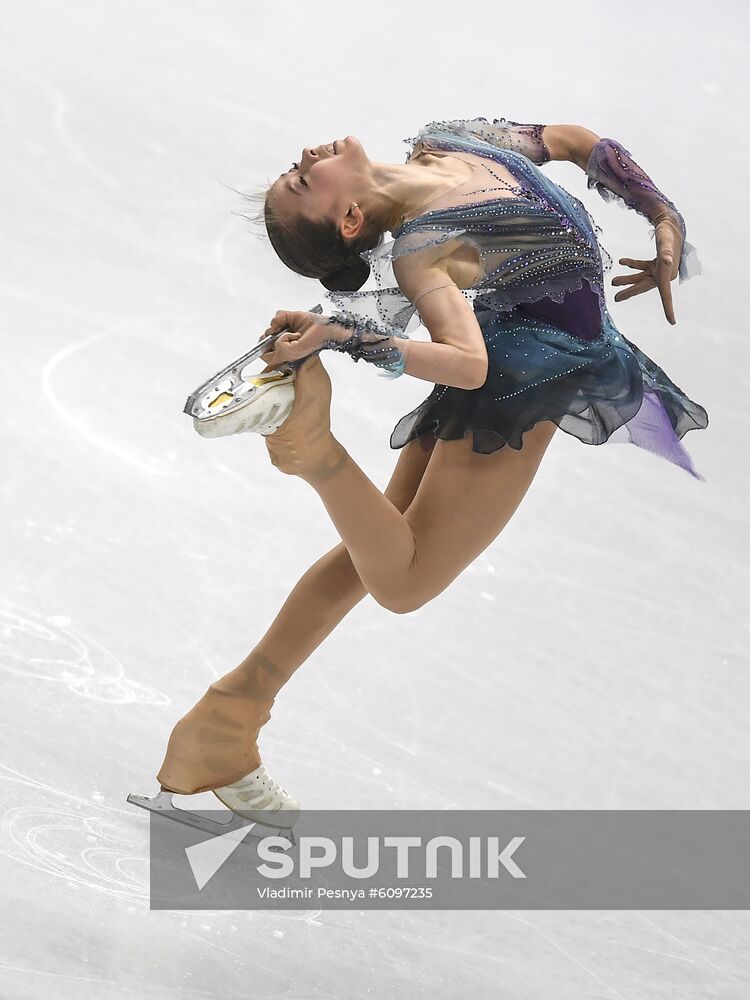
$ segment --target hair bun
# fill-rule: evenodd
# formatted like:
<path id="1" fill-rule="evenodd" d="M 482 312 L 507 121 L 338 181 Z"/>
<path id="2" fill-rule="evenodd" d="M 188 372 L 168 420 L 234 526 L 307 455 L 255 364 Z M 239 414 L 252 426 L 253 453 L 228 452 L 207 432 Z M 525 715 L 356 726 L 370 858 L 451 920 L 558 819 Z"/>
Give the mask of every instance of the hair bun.
<path id="1" fill-rule="evenodd" d="M 329 276 L 319 279 L 325 288 L 331 291 L 356 291 L 364 285 L 370 274 L 371 269 L 369 264 L 358 255 L 351 262 Z"/>

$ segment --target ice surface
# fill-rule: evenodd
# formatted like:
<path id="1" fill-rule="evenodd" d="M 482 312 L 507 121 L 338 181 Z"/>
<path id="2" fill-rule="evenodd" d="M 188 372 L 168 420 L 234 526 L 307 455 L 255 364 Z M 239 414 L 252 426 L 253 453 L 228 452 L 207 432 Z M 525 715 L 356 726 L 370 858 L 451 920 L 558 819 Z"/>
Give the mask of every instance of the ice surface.
<path id="1" fill-rule="evenodd" d="M 435 601 L 412 615 L 394 617 L 369 598 L 360 603 L 283 690 L 261 743 L 268 769 L 309 808 L 746 808 L 748 787 L 750 674 L 745 610 L 747 466 L 744 186 L 747 160 L 741 10 L 730 4 L 714 22 L 711 7 L 676 4 L 492 6 L 477 20 L 448 4 L 303 4 L 53 2 L 8 5 L 2 18 L 0 208 L 3 398 L 1 686 L 2 722 L 0 878 L 4 893 L 0 993 L 3 998 L 388 998 L 717 998 L 737 1000 L 750 994 L 747 913 L 319 912 L 150 913 L 147 907 L 147 816 L 124 803 L 128 791 L 152 792 L 169 729 L 212 680 L 237 664 L 259 640 L 299 575 L 339 539 L 318 498 L 305 484 L 275 471 L 257 437 L 201 440 L 181 410 L 188 391 L 255 342 L 277 308 L 308 308 L 320 300 L 321 286 L 288 273 L 236 212 L 247 208 L 230 188 L 253 189 L 287 168 L 303 147 L 354 133 L 374 160 L 403 162 L 403 139 L 429 120 L 484 115 L 533 122 L 575 122 L 620 139 L 683 212 L 705 274 L 674 291 L 677 327 L 667 324 L 656 291 L 611 307 L 617 324 L 710 412 L 711 427 L 685 438 L 706 483 L 633 446 L 587 447 L 559 432 L 521 509 L 499 539 Z M 430 389 L 414 378 L 387 382 L 344 356 L 324 357 L 334 382 L 333 429 L 372 479 L 383 488 L 398 456 L 387 447 L 391 429 Z M 603 204 L 574 165 L 554 163 L 544 169 L 589 206 L 614 257 L 651 255 L 644 221 Z"/>

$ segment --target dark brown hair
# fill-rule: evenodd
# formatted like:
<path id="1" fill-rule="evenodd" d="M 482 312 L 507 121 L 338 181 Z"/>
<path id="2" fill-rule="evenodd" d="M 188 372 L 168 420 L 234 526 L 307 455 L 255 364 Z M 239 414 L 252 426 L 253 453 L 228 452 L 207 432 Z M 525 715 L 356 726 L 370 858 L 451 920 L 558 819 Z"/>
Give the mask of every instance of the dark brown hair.
<path id="1" fill-rule="evenodd" d="M 269 203 L 269 189 L 241 195 L 248 201 L 262 204 L 261 210 L 254 217 L 242 216 L 257 224 L 263 223 L 269 240 L 279 259 L 294 272 L 307 277 L 317 278 L 328 290 L 351 291 L 359 289 L 366 281 L 370 273 L 370 265 L 359 255 L 364 251 L 373 249 L 383 243 L 385 234 L 381 226 L 366 222 L 362 231 L 355 239 L 345 240 L 335 223 L 329 219 L 311 220 L 299 215 L 290 222 L 282 222 Z"/>

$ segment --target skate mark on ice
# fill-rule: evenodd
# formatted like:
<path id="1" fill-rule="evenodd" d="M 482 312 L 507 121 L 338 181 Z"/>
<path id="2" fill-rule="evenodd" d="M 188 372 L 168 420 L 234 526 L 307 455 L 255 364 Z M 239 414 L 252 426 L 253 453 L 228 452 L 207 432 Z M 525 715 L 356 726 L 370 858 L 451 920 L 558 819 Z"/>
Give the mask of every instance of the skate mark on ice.
<path id="1" fill-rule="evenodd" d="M 70 104 L 67 97 L 59 87 L 52 84 L 42 76 L 16 66 L 13 71 L 14 77 L 39 88 L 44 92 L 51 107 L 51 115 L 52 131 L 73 161 L 83 166 L 111 191 L 119 191 L 122 187 L 121 180 L 95 162 L 80 141 L 75 138 L 66 124 L 66 119 L 70 111 Z"/>
<path id="2" fill-rule="evenodd" d="M 58 372 L 70 358 L 87 350 L 93 345 L 122 331 L 132 336 L 136 331 L 132 321 L 114 323 L 99 332 L 80 339 L 62 348 L 49 358 L 41 372 L 41 379 L 44 395 L 60 417 L 73 428 L 77 434 L 118 459 L 151 475 L 176 479 L 179 473 L 163 460 L 150 454 L 145 460 L 135 451 L 123 446 L 117 441 L 101 433 L 93 421 L 86 420 L 85 416 L 78 416 L 62 401 L 55 389 L 55 380 L 58 376 Z M 81 362 L 81 385 L 87 387 L 88 397 L 84 393 L 82 398 L 90 397 L 90 372 L 108 361 L 106 351 L 101 358 L 88 359 Z M 160 413 L 157 395 L 150 387 L 143 387 L 144 407 L 151 401 L 154 414 L 158 417 Z M 140 419 L 145 422 L 148 413 L 145 408 L 140 415 Z M 149 327 L 145 332 L 153 337 L 153 328 Z M 72 394 L 80 399 L 81 391 Z M 95 410 L 91 409 L 91 416 L 95 417 Z"/>
<path id="3" fill-rule="evenodd" d="M 733 971 L 718 965 L 705 955 L 699 952 L 699 947 L 694 941 L 689 944 L 673 933 L 655 922 L 651 918 L 639 913 L 639 918 L 649 927 L 659 932 L 687 950 L 692 949 L 693 958 L 683 958 L 684 961 L 697 961 L 704 964 L 713 970 L 723 975 L 734 982 L 746 987 L 750 986 L 750 978 L 741 978 Z M 725 951 L 728 963 L 733 961 L 733 956 L 729 951 Z"/>
<path id="4" fill-rule="evenodd" d="M 65 95 L 59 89 L 53 88 L 51 96 L 54 102 L 53 117 L 53 126 L 54 132 L 72 159 L 87 169 L 112 191 L 119 191 L 122 185 L 120 180 L 97 164 L 91 157 L 85 148 L 73 135 L 66 123 L 66 119 L 69 115 L 70 105 Z"/>
<path id="5" fill-rule="evenodd" d="M 76 435 L 116 459 L 148 475 L 177 483 L 186 475 L 195 475 L 195 471 L 177 460 L 196 444 L 180 409 L 188 391 L 174 398 L 170 388 L 168 399 L 159 388 L 159 379 L 152 371 L 162 369 L 169 373 L 169 385 L 174 386 L 179 370 L 185 369 L 184 386 L 194 386 L 206 369 L 196 370 L 195 355 L 197 340 L 187 337 L 184 324 L 175 324 L 169 328 L 148 322 L 119 321 L 66 345 L 48 358 L 41 371 L 40 378 L 44 395 L 59 417 L 74 430 Z M 206 471 L 205 476 L 217 472 L 231 479 L 256 500 L 259 487 L 252 474 L 225 461 L 220 450 L 207 453 L 195 451 Z M 119 390 L 135 398 L 128 415 L 106 395 L 106 385 L 91 381 L 91 371 L 106 371 L 107 367 L 116 369 Z M 216 507 L 211 517 L 236 529 L 236 520 L 231 511 Z M 154 426 L 160 427 L 158 436 L 154 436 Z M 105 420 L 111 421 L 108 430 L 104 425 Z"/>
<path id="6" fill-rule="evenodd" d="M 0 815 L 0 854 L 35 869 L 103 893 L 127 900 L 145 900 L 148 896 L 148 843 L 144 831 L 133 829 L 111 818 L 107 813 L 120 812 L 59 790 L 0 764 L 0 778 L 4 800 L 31 803 L 21 806 L 4 809 Z"/>
<path id="7" fill-rule="evenodd" d="M 486 779 L 484 783 L 487 787 L 492 788 L 510 797 L 513 801 L 513 805 L 509 806 L 505 804 L 502 808 L 535 809 L 541 809 L 545 808 L 544 803 L 537 797 L 524 794 L 517 790 L 490 780 Z M 495 808 L 501 808 L 497 805 Z"/>
<path id="8" fill-rule="evenodd" d="M 528 919 L 515 914 L 505 912 L 507 917 L 527 927 L 534 933 L 538 935 L 560 953 L 574 965 L 581 969 L 605 988 L 611 995 L 619 1000 L 629 1000 L 625 996 L 577 957 L 556 941 L 547 933 Z"/>
<path id="9" fill-rule="evenodd" d="M 67 616 L 55 615 L 45 617 L 32 611 L 18 611 L 4 608 L 0 610 L 0 671 L 49 682 L 64 684 L 70 692 L 98 702 L 113 704 L 141 704 L 165 706 L 172 700 L 154 687 L 126 677 L 122 664 L 113 654 L 92 639 L 83 637 L 70 627 L 70 620 Z"/>

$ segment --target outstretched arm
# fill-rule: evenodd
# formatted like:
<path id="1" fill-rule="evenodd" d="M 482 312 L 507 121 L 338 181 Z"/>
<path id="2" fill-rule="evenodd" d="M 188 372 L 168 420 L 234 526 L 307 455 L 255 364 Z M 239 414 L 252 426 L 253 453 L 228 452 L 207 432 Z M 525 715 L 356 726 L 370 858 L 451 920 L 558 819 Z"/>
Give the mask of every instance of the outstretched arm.
<path id="1" fill-rule="evenodd" d="M 570 160 L 585 169 L 586 161 L 599 137 L 588 129 L 572 124 L 534 124 L 522 123 L 503 118 L 495 119 L 476 118 L 467 120 L 457 120 L 455 124 L 463 126 L 474 135 L 496 146 L 521 153 L 538 166 L 553 160 Z"/>
<path id="2" fill-rule="evenodd" d="M 649 261 L 622 258 L 619 262 L 640 270 L 636 274 L 619 276 L 612 280 L 613 285 L 630 284 L 631 288 L 616 295 L 614 301 L 620 301 L 653 288 L 658 288 L 668 321 L 675 324 L 670 284 L 679 275 L 680 282 L 700 273 L 702 269 L 694 247 L 686 239 L 686 227 L 684 218 L 672 201 L 663 194 L 620 142 L 612 138 L 600 138 L 593 147 L 584 168 L 588 177 L 588 188 L 595 188 L 605 201 L 615 200 L 626 207 L 634 210 L 652 223 L 657 252 L 656 259 Z"/>
<path id="3" fill-rule="evenodd" d="M 684 218 L 672 201 L 665 196 L 632 157 L 631 153 L 613 138 L 602 138 L 587 128 L 575 125 L 545 126 L 542 132 L 543 139 L 550 152 L 550 158 L 575 162 L 588 176 L 587 186 L 596 190 L 605 201 L 616 201 L 625 207 L 635 210 L 652 224 L 656 243 L 656 256 L 653 260 L 620 259 L 619 263 L 635 269 L 637 273 L 617 276 L 612 281 L 612 286 L 631 286 L 615 294 L 615 301 L 619 302 L 657 287 L 661 297 L 666 317 L 671 324 L 676 324 L 670 284 L 678 275 L 681 282 L 701 273 L 702 268 L 695 249 L 686 239 L 686 227 Z"/>
<path id="4" fill-rule="evenodd" d="M 694 247 L 686 241 L 686 226 L 680 211 L 656 186 L 623 146 L 616 139 L 600 137 L 590 129 L 574 124 L 525 124 L 504 119 L 477 118 L 458 122 L 474 134 L 495 145 L 522 153 L 539 167 L 552 160 L 565 160 L 575 163 L 588 175 L 588 188 L 595 188 L 604 200 L 614 200 L 644 216 L 653 226 L 657 253 L 655 259 L 648 261 L 621 258 L 620 263 L 635 268 L 639 273 L 615 277 L 611 284 L 632 286 L 614 296 L 618 302 L 658 286 L 667 318 L 672 325 L 676 322 L 671 297 L 670 282 L 679 276 L 681 282 L 700 273 L 702 269 Z"/>
<path id="5" fill-rule="evenodd" d="M 630 153 L 615 139 L 601 137 L 586 127 L 571 124 L 541 126 L 540 140 L 549 152 L 549 160 L 562 160 L 574 163 L 588 174 L 588 188 L 595 188 L 606 201 L 620 199 L 627 207 L 635 210 L 654 225 L 665 218 L 671 219 L 684 236 L 684 220 L 674 204 L 662 194 L 642 169 L 633 160 Z"/>

